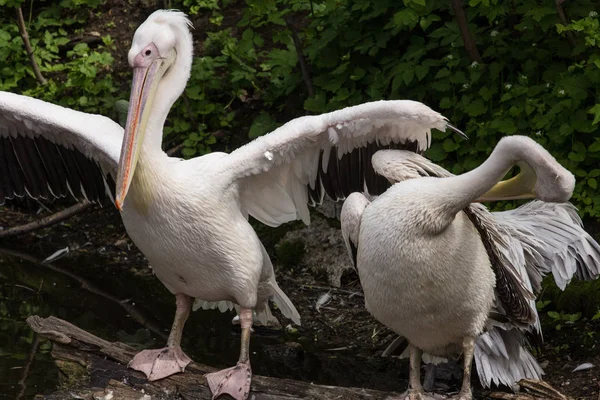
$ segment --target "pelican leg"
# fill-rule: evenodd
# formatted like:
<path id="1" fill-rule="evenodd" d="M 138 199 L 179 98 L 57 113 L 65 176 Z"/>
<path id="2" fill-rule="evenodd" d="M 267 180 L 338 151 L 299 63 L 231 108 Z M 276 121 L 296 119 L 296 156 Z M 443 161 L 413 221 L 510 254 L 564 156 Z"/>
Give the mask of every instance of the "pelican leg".
<path id="1" fill-rule="evenodd" d="M 409 375 L 409 379 L 408 400 L 421 400 L 425 398 L 425 392 L 420 380 L 420 370 L 422 354 L 422 350 L 410 344 L 409 354 L 410 366 Z"/>
<path id="2" fill-rule="evenodd" d="M 464 368 L 462 387 L 460 392 L 456 400 L 472 400 L 471 381 L 471 369 L 474 351 L 475 337 L 465 337 L 463 341 L 463 356 Z"/>
<path id="3" fill-rule="evenodd" d="M 184 325 L 190 313 L 192 301 L 189 296 L 180 293 L 176 295 L 176 311 L 174 320 L 169 337 L 167 341 L 167 347 L 161 349 L 151 350 L 144 350 L 137 354 L 130 362 L 127 367 L 143 372 L 150 381 L 158 380 L 179 372 L 183 372 L 186 366 L 192 361 L 181 349 L 181 340 Z"/>
<path id="4" fill-rule="evenodd" d="M 398 398 L 393 398 L 393 400 L 445 400 L 447 397 L 431 393 L 426 393 L 420 379 L 420 370 L 422 354 L 422 350 L 409 343 L 410 360 L 409 383 L 409 389 Z"/>
<path id="5" fill-rule="evenodd" d="M 240 323 L 242 331 L 241 338 L 241 344 L 239 360 L 236 366 L 212 373 L 206 375 L 208 384 L 213 395 L 212 399 L 214 400 L 223 394 L 227 394 L 236 400 L 246 400 L 250 392 L 250 387 L 252 374 L 249 357 L 249 352 L 250 336 L 252 324 L 252 310 L 248 308 L 240 308 Z"/>
<path id="6" fill-rule="evenodd" d="M 253 320 L 252 325 L 255 327 L 259 326 L 263 326 L 270 329 L 277 330 L 281 330 L 282 326 L 278 319 L 273 315 L 268 304 L 266 302 L 262 310 L 253 309 Z M 239 313 L 231 321 L 233 325 L 240 325 L 240 318 Z"/>

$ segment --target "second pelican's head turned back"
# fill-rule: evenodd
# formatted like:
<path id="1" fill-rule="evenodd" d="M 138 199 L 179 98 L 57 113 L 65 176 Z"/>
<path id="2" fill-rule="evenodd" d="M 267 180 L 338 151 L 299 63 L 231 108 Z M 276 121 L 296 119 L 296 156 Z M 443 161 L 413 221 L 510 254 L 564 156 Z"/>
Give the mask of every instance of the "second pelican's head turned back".
<path id="1" fill-rule="evenodd" d="M 117 190 L 115 202 L 120 210 L 129 189 L 147 130 L 151 132 L 153 142 L 162 140 L 162 127 L 172 105 L 182 93 L 189 79 L 193 57 L 193 41 L 190 31 L 191 23 L 184 13 L 176 11 L 158 10 L 151 14 L 143 24 L 139 26 L 134 35 L 128 55 L 128 61 L 133 70 L 133 76 L 128 113 L 119 164 L 117 179 Z M 156 148 L 161 146 L 152 143 Z"/>
<path id="2" fill-rule="evenodd" d="M 478 201 L 492 201 L 518 199 L 537 199 L 547 202 L 566 202 L 571 198 L 575 185 L 575 176 L 565 168 L 546 150 L 531 138 L 524 136 L 516 135 L 502 138 L 493 152 L 503 159 L 515 159 L 519 161 L 515 163 L 521 169 L 517 176 L 507 180 L 499 182 L 490 190 L 478 199 Z"/>

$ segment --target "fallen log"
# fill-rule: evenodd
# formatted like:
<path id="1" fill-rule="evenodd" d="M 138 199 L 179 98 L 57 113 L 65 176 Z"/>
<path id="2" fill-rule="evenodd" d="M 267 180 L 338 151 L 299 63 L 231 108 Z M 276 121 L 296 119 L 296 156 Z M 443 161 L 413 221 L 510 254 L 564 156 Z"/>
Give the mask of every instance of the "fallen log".
<path id="1" fill-rule="evenodd" d="M 185 373 L 174 375 L 159 381 L 148 382 L 143 374 L 127 368 L 128 363 L 136 353 L 135 349 L 123 343 L 106 341 L 63 320 L 54 317 L 42 318 L 38 316 L 31 316 L 26 320 L 30 327 L 40 336 L 53 342 L 52 354 L 61 373 L 62 384 L 69 388 L 44 397 L 48 400 L 85 399 L 112 400 L 201 400 L 212 399 L 204 374 L 215 371 L 215 368 L 194 362 L 187 367 Z M 329 400 L 338 399 L 348 400 L 369 399 L 391 399 L 399 394 L 360 388 L 351 388 L 316 385 L 306 382 L 261 376 L 254 376 L 250 396 L 251 400 L 286 400 L 309 399 Z"/>

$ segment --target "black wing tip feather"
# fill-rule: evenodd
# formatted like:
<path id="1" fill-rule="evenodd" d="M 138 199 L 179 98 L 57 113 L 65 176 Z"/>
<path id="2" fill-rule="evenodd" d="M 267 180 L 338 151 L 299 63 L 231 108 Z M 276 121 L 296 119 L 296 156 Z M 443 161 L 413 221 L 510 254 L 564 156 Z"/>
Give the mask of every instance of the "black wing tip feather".
<path id="1" fill-rule="evenodd" d="M 108 185 L 108 190 L 113 191 L 114 181 L 105 176 L 99 164 L 94 160 L 87 157 L 76 149 L 69 149 L 54 143 L 43 137 L 39 136 L 32 138 L 19 135 L 15 137 L 11 136 L 0 136 L 0 205 L 7 199 L 11 199 L 15 196 L 22 197 L 26 194 L 35 199 L 64 198 L 69 192 L 68 187 L 75 200 L 87 200 L 100 203 L 109 197 L 105 183 L 105 178 Z"/>

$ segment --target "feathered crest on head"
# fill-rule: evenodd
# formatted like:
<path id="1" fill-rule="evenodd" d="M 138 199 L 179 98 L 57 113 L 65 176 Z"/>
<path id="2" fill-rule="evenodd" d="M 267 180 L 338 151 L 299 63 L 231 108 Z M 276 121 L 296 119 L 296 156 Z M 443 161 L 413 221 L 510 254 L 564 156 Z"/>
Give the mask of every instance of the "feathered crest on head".
<path id="1" fill-rule="evenodd" d="M 158 10 L 153 12 L 148 19 L 152 19 L 158 23 L 168 23 L 181 26 L 182 27 L 194 28 L 192 23 L 188 17 L 185 13 L 178 10 Z"/>

